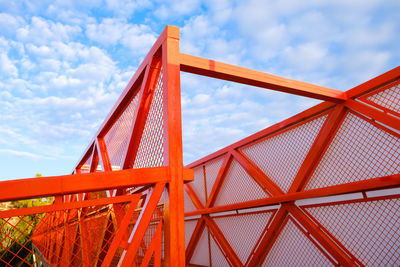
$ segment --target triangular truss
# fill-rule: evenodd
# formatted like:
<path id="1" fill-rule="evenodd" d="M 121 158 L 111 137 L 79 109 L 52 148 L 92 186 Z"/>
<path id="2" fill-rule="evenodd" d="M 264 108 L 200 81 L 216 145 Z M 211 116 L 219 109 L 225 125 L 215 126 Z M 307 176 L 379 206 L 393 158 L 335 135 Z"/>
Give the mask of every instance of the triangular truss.
<path id="1" fill-rule="evenodd" d="M 0 201 L 12 201 L 22 199 L 36 199 L 24 208 L 0 211 L 0 265 L 125 266 L 174 266 L 195 265 L 199 266 L 338 265 L 400 265 L 399 225 L 400 217 L 400 67 L 345 92 L 297 81 L 185 54 L 179 52 L 179 29 L 168 25 L 155 43 L 90 143 L 70 175 L 0 182 Z M 182 159 L 180 71 L 322 100 L 324 102 L 280 123 L 272 126 L 184 167 Z M 50 205 L 42 199 L 47 197 L 55 197 Z"/>

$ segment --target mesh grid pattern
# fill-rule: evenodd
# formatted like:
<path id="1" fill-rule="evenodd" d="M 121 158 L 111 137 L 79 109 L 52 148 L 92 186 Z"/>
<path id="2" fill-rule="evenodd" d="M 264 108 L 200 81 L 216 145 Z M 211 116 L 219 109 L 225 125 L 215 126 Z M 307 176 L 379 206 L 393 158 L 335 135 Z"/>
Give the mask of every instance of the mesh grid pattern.
<path id="1" fill-rule="evenodd" d="M 237 255 L 243 263 L 245 263 L 255 245 L 266 227 L 273 212 L 268 212 L 266 213 L 262 213 L 232 216 L 215 218 L 214 220 Z"/>
<path id="2" fill-rule="evenodd" d="M 363 180 L 400 173 L 400 139 L 380 129 L 363 119 L 352 113 L 349 113 L 341 126 L 311 178 L 309 183 L 307 184 L 306 189 L 320 188 L 340 184 Z"/>
<path id="3" fill-rule="evenodd" d="M 40 261 L 46 262 L 45 258 L 38 253 L 35 253 L 31 237 L 34 229 L 43 217 L 42 213 L 37 215 L 23 216 L 0 219 L 0 264 L 3 266 L 16 266 L 21 264 L 30 265 Z"/>
<path id="4" fill-rule="evenodd" d="M 216 179 L 216 178 L 224 160 L 225 156 L 218 158 L 209 162 L 205 164 L 206 181 L 207 191 L 207 197 L 209 197 Z"/>
<path id="5" fill-rule="evenodd" d="M 236 160 L 233 160 L 226 176 L 216 200 L 215 206 L 219 206 L 231 204 L 238 203 L 251 200 L 264 198 L 269 197 L 263 190 L 243 168 Z"/>
<path id="6" fill-rule="evenodd" d="M 128 143 L 129 136 L 132 125 L 140 100 L 141 92 L 138 92 L 135 96 L 131 101 L 117 121 L 114 124 L 107 133 L 104 138 L 110 161 L 111 164 L 114 168 L 117 167 L 119 168 L 122 164 L 122 160 L 124 151 Z"/>
<path id="7" fill-rule="evenodd" d="M 58 211 L 6 218 L 0 219 L 0 265 L 5 266 L 28 266 L 37 264 L 41 266 L 46 265 L 80 266 L 85 265 L 93 266 L 97 264 L 101 265 L 115 234 L 115 226 L 111 218 L 113 212 L 113 208 L 107 205 L 103 205 L 86 208 L 82 208 Z M 126 205 L 121 203 L 122 210 Z"/>
<path id="8" fill-rule="evenodd" d="M 194 181 L 191 182 L 190 185 L 200 201 L 203 205 L 204 207 L 206 203 L 205 191 L 204 180 L 204 174 L 203 167 L 201 166 L 194 169 Z"/>
<path id="9" fill-rule="evenodd" d="M 362 202 L 334 205 L 305 208 L 320 224 L 332 234 L 357 258 L 365 265 L 374 266 L 400 266 L 400 199 L 388 199 L 376 201 Z"/>
<path id="10" fill-rule="evenodd" d="M 268 254 L 262 266 L 332 266 L 332 263 L 326 257 L 294 223 L 291 219 L 289 219 Z"/>
<path id="11" fill-rule="evenodd" d="M 150 224 L 149 224 L 141 242 L 141 244 L 138 251 L 136 259 L 136 264 L 140 265 L 142 259 L 145 255 L 149 246 L 150 246 L 152 240 L 159 224 L 162 219 L 163 215 L 163 205 L 159 205 L 155 210 L 152 217 Z M 154 264 L 154 259 L 150 260 L 150 264 Z"/>
<path id="12" fill-rule="evenodd" d="M 187 248 L 187 246 L 189 243 L 194 230 L 198 222 L 198 220 L 188 220 L 190 221 L 185 221 L 185 248 Z"/>
<path id="13" fill-rule="evenodd" d="M 400 115 L 400 86 L 398 83 L 397 85 L 377 93 L 369 97 L 366 99 L 378 105 L 393 111 Z"/>
<path id="14" fill-rule="evenodd" d="M 90 155 L 83 165 L 82 165 L 80 169 L 80 173 L 89 173 L 90 169 L 90 166 L 92 155 Z"/>
<path id="15" fill-rule="evenodd" d="M 300 125 L 295 128 L 272 137 L 267 137 L 261 141 L 244 148 L 240 150 L 250 159 L 272 180 L 285 192 L 287 192 L 291 185 L 301 165 L 319 132 L 327 116 L 325 115 L 304 124 Z"/>
<path id="16" fill-rule="evenodd" d="M 164 122 L 166 118 L 164 118 L 165 109 L 164 98 L 164 89 L 162 80 L 163 76 L 162 70 L 161 70 L 152 101 L 147 118 L 140 143 L 134 165 L 134 168 L 157 167 L 163 166 L 164 162 L 164 145 L 165 141 L 164 130 Z"/>
<path id="17" fill-rule="evenodd" d="M 213 237 L 211 235 L 210 242 L 211 256 L 212 266 L 215 267 L 223 267 L 230 266 L 230 265 L 224 256 Z"/>
<path id="18" fill-rule="evenodd" d="M 196 264 L 200 265 L 209 266 L 209 254 L 208 235 L 208 230 L 206 226 L 199 240 L 195 249 L 192 257 L 190 261 L 191 264 Z"/>
<path id="19" fill-rule="evenodd" d="M 184 192 L 184 212 L 189 212 L 197 210 L 195 206 L 190 198 L 190 197 L 186 191 L 185 189 Z"/>

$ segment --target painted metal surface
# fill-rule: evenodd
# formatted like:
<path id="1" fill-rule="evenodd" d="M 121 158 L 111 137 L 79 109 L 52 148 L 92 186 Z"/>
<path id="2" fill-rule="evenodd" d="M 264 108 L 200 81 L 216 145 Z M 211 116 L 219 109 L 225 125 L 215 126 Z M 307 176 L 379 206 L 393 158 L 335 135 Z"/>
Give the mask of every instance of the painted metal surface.
<path id="1" fill-rule="evenodd" d="M 0 182 L 0 201 L 10 201 L 0 213 L 0 265 L 103 266 L 191 266 L 344 265 L 400 265 L 400 85 L 400 67 L 345 92 L 292 80 L 185 54 L 179 53 L 179 28 L 168 26 L 154 44 L 76 165 L 71 175 Z M 182 160 L 182 137 L 180 91 L 180 75 L 181 71 L 324 100 L 320 104 L 218 151 L 185 167 Z M 29 198 L 36 200 L 17 201 Z"/>

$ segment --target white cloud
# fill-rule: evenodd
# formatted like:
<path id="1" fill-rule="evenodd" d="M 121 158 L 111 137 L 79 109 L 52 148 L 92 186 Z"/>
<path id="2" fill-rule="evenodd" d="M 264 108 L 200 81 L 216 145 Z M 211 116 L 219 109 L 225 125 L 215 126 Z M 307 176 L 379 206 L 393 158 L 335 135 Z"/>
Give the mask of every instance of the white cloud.
<path id="1" fill-rule="evenodd" d="M 11 76 L 15 77 L 18 76 L 18 70 L 17 68 L 12 61 L 8 58 L 7 54 L 3 53 L 1 53 L 0 56 L 0 75 L 7 76 Z"/>
<path id="2" fill-rule="evenodd" d="M 18 156 L 25 157 L 29 158 L 34 159 L 42 158 L 42 156 L 28 152 L 24 151 L 18 151 L 7 149 L 0 149 L 0 153 L 2 154 Z"/>
<path id="3" fill-rule="evenodd" d="M 20 17 L 19 16 L 15 16 L 5 13 L 0 13 L 0 33 L 4 35 L 10 35 L 10 36 L 14 35 L 16 30 L 22 25 L 24 24 L 24 20 Z"/>
<path id="4" fill-rule="evenodd" d="M 150 0 L 134 0 L 136 1 L 128 0 L 105 0 L 106 6 L 106 8 L 110 10 L 119 17 L 124 17 L 128 18 L 129 17 L 137 10 L 139 10 L 146 7 L 150 7 L 152 5 Z"/>
<path id="5" fill-rule="evenodd" d="M 286 61 L 284 62 L 290 64 L 288 65 L 297 69 L 302 69 L 306 71 L 312 71 L 318 68 L 320 69 L 330 64 L 329 63 L 328 53 L 327 49 L 320 44 L 312 42 L 306 43 L 301 44 L 296 47 L 288 47 L 284 49 L 283 54 L 283 59 Z"/>
<path id="6" fill-rule="evenodd" d="M 199 0 L 184 0 L 186 1 L 177 0 L 161 1 L 160 0 L 154 5 L 157 7 L 153 14 L 158 18 L 162 20 L 170 19 L 171 18 L 175 18 L 178 16 L 182 16 L 187 15 L 199 10 L 200 9 L 201 1 Z"/>
<path id="7" fill-rule="evenodd" d="M 74 36 L 80 33 L 82 29 L 78 26 L 65 25 L 57 22 L 57 23 L 38 17 L 32 17 L 30 24 L 23 27 L 17 29 L 17 38 L 19 41 L 37 44 L 47 44 L 53 41 L 68 41 Z"/>
<path id="8" fill-rule="evenodd" d="M 86 30 L 86 34 L 88 38 L 101 44 L 101 45 L 108 46 L 120 44 L 126 47 L 131 49 L 134 53 L 134 55 L 143 54 L 147 52 L 155 41 L 156 39 L 156 34 L 149 27 L 145 25 L 129 24 L 124 19 L 104 18 L 100 24 L 89 24 Z"/>

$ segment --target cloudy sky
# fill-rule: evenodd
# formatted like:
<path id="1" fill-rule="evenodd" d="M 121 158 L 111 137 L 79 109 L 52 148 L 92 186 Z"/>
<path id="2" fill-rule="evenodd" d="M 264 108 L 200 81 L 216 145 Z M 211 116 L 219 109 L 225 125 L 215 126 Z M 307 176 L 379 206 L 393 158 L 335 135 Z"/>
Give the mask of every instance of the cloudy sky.
<path id="1" fill-rule="evenodd" d="M 56 1 L 0 0 L 0 180 L 31 177 L 38 173 L 45 175 L 58 175 L 70 173 L 74 165 L 153 43 L 168 23 L 181 28 L 181 52 L 243 66 L 290 78 L 301 80 L 341 90 L 345 90 L 397 66 L 400 61 L 400 1 L 356 0 L 308 1 L 298 0 L 262 1 L 188 0 L 143 0 L 131 1 L 102 0 Z M 318 101 L 186 74 L 182 74 L 182 96 L 184 160 L 189 163 L 248 135 L 291 116 L 319 102 Z"/>

